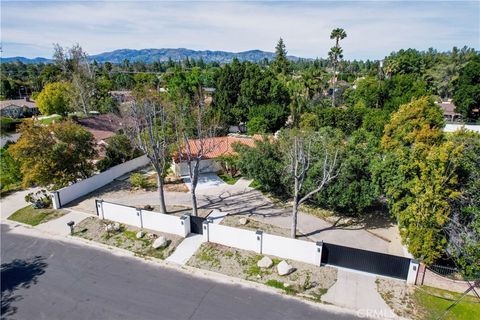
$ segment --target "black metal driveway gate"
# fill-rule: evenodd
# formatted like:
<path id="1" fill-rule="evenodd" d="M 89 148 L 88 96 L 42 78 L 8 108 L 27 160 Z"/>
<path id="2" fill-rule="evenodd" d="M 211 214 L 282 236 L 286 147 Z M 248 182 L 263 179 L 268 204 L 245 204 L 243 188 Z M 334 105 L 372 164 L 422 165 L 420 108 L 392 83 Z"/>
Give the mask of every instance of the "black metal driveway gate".
<path id="1" fill-rule="evenodd" d="M 323 242 L 321 263 L 348 268 L 371 273 L 407 280 L 407 278 L 410 262 L 411 259 L 399 256 L 397 256 L 359 249 L 332 244 Z"/>

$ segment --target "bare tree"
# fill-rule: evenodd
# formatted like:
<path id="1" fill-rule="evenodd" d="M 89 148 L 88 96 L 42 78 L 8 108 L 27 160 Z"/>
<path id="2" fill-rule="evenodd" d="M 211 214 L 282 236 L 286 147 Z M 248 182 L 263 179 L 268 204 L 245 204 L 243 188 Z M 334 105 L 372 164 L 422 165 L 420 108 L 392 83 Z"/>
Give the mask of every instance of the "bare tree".
<path id="1" fill-rule="evenodd" d="M 300 205 L 325 188 L 329 182 L 336 178 L 339 172 L 339 148 L 335 148 L 326 131 L 312 133 L 296 130 L 292 130 L 287 133 L 287 137 L 282 137 L 289 174 L 293 184 L 293 202 L 292 213 L 291 236 L 294 239 L 296 236 L 298 209 Z M 310 177 L 313 183 L 309 183 L 309 187 L 305 187 L 305 182 L 313 166 L 315 166 L 315 175 Z"/>
<path id="2" fill-rule="evenodd" d="M 192 215 L 198 216 L 198 209 L 196 193 L 196 189 L 200 172 L 200 166 L 201 162 L 209 153 L 222 148 L 222 139 L 215 139 L 217 126 L 214 118 L 212 118 L 208 112 L 208 105 L 205 101 L 202 87 L 199 86 L 195 95 L 190 103 L 180 103 L 178 112 L 175 113 L 175 120 L 177 148 L 177 161 L 182 162 L 186 162 L 191 186 L 190 191 L 192 199 Z"/>
<path id="3" fill-rule="evenodd" d="M 131 106 L 131 115 L 133 118 L 133 125 L 128 132 L 131 140 L 149 159 L 157 174 L 157 180 L 160 208 L 160 213 L 167 213 L 163 188 L 164 184 L 164 179 L 167 173 L 168 167 L 170 163 L 170 154 L 169 149 L 170 143 L 167 130 L 168 120 L 166 107 L 159 102 L 156 97 L 147 97 L 135 99 Z"/>
<path id="4" fill-rule="evenodd" d="M 55 44 L 53 57 L 56 65 L 60 67 L 66 79 L 70 79 L 73 89 L 71 102 L 74 109 L 83 111 L 86 115 L 90 111 L 93 106 L 96 92 L 95 77 L 95 71 L 93 66 L 89 63 L 87 53 L 83 51 L 80 45 L 76 44 L 70 48 L 62 48 L 59 44 Z"/>

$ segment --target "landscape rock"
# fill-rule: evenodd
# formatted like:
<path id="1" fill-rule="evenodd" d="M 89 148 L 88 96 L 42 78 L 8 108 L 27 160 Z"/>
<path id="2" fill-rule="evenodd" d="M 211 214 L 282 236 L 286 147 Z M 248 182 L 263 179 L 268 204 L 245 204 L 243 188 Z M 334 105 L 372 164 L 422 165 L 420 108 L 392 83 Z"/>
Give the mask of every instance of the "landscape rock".
<path id="1" fill-rule="evenodd" d="M 108 232 L 112 231 L 113 229 L 113 225 L 109 224 L 105 225 L 105 231 Z"/>
<path id="2" fill-rule="evenodd" d="M 117 222 L 116 221 L 113 225 L 113 230 L 115 231 L 119 231 L 121 227 L 119 223 Z"/>
<path id="3" fill-rule="evenodd" d="M 156 235 L 152 233 L 148 233 L 146 236 L 149 240 L 153 240 L 157 238 L 157 235 Z"/>
<path id="4" fill-rule="evenodd" d="M 280 276 L 288 275 L 289 274 L 294 271 L 294 268 L 288 264 L 285 260 L 282 260 L 277 266 L 277 271 Z"/>
<path id="5" fill-rule="evenodd" d="M 257 262 L 257 266 L 261 268 L 268 268 L 272 266 L 273 264 L 273 262 L 269 257 L 265 256 L 262 259 Z"/>
<path id="6" fill-rule="evenodd" d="M 248 219 L 244 217 L 243 217 L 238 220 L 238 221 L 240 225 L 246 225 L 248 223 Z"/>
<path id="7" fill-rule="evenodd" d="M 166 241 L 165 237 L 162 236 L 158 238 L 153 242 L 152 247 L 155 249 L 163 248 L 166 247 L 167 243 L 167 239 Z"/>
<path id="8" fill-rule="evenodd" d="M 144 234 L 144 232 L 142 231 L 140 231 L 136 233 L 136 238 L 139 239 L 143 238 Z"/>

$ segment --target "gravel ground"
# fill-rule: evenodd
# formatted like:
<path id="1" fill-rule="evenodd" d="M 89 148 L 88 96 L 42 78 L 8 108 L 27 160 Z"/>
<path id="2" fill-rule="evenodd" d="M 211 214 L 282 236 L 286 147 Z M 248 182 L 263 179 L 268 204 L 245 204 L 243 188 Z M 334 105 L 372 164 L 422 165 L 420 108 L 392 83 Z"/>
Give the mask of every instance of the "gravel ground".
<path id="1" fill-rule="evenodd" d="M 378 291 L 389 307 L 399 316 L 407 318 L 416 318 L 415 315 L 417 315 L 418 311 L 415 306 L 413 299 L 413 295 L 415 291 L 415 287 L 399 281 L 395 280 L 388 279 L 382 278 L 377 278 L 376 282 Z"/>
<path id="2" fill-rule="evenodd" d="M 251 218 L 248 218 L 242 215 L 227 215 L 220 224 L 233 227 L 250 230 L 256 231 L 257 230 L 261 230 L 266 233 L 274 235 L 290 237 L 290 230 L 288 229 L 278 227 L 267 223 L 261 222 Z M 247 224 L 243 225 L 239 223 L 239 219 L 246 218 L 247 220 Z M 309 239 L 304 239 L 307 240 Z"/>
<path id="3" fill-rule="evenodd" d="M 208 243 L 204 243 L 193 257 L 189 260 L 187 264 L 194 267 L 205 269 L 228 275 L 262 283 L 282 289 L 289 294 L 297 294 L 308 298 L 314 300 L 320 301 L 321 296 L 335 283 L 337 275 L 337 270 L 330 267 L 319 267 L 291 260 L 286 260 L 290 265 L 295 268 L 295 271 L 285 276 L 278 275 L 276 266 L 282 259 L 269 256 L 275 264 L 269 268 L 258 268 L 257 263 L 263 256 L 249 251 L 232 248 L 216 244 Z"/>
<path id="4" fill-rule="evenodd" d="M 183 239 L 179 236 L 155 231 L 155 232 L 144 230 L 146 234 L 143 238 L 137 240 L 136 235 L 141 229 L 120 224 L 120 230 L 107 232 L 105 228 L 106 225 L 113 222 L 106 220 L 101 220 L 95 217 L 90 217 L 77 224 L 74 229 L 75 235 L 86 239 L 117 247 L 131 251 L 140 255 L 153 257 L 161 259 L 167 258 L 175 249 Z M 151 246 L 154 240 L 162 235 L 167 241 L 168 245 L 162 249 L 155 249 Z"/>

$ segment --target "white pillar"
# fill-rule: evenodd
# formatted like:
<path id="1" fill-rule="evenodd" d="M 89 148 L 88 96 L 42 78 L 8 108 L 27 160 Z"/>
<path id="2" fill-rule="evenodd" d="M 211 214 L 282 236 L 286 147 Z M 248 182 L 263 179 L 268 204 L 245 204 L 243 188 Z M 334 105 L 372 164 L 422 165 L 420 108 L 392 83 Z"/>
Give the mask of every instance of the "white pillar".
<path id="1" fill-rule="evenodd" d="M 184 237 L 187 237 L 190 232 L 191 232 L 190 227 L 190 216 L 186 214 L 185 214 L 180 217 L 180 222 L 182 226 L 184 229 Z"/>
<path id="2" fill-rule="evenodd" d="M 98 216 L 102 219 L 104 219 L 103 202 L 103 200 L 95 200 L 96 204 L 96 211 Z"/>
<path id="3" fill-rule="evenodd" d="M 136 211 L 137 216 L 139 219 L 139 228 L 142 229 L 143 229 L 143 222 L 142 213 L 142 209 L 137 208 Z"/>
<path id="4" fill-rule="evenodd" d="M 263 231 L 259 230 L 257 230 L 256 233 L 256 244 L 257 244 L 256 248 L 257 253 L 262 254 L 262 249 L 263 235 Z"/>
<path id="5" fill-rule="evenodd" d="M 323 245 L 323 241 L 318 241 L 317 243 L 316 241 L 315 256 L 315 263 L 318 267 L 319 266 L 321 265 L 321 261 Z"/>
<path id="6" fill-rule="evenodd" d="M 61 207 L 61 205 L 59 196 L 59 192 L 57 191 L 53 191 L 52 193 L 51 191 L 52 205 L 54 209 L 60 209 Z"/>
<path id="7" fill-rule="evenodd" d="M 202 225 L 203 233 L 203 241 L 205 242 L 209 242 L 209 226 L 210 222 L 209 220 L 205 220 Z"/>
<path id="8" fill-rule="evenodd" d="M 419 261 L 411 259 L 410 263 L 407 278 L 407 284 L 415 284 L 416 282 L 417 274 L 419 270 L 419 265 L 420 267 Z"/>

